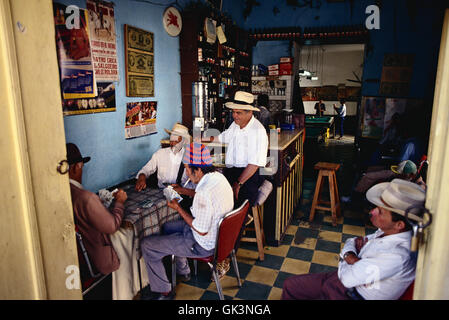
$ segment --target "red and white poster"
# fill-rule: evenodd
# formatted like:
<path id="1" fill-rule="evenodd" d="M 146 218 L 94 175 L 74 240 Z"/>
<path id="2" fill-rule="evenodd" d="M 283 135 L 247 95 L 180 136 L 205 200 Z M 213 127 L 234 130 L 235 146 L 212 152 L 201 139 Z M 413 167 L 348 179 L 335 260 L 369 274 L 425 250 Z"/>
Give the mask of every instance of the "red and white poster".
<path id="1" fill-rule="evenodd" d="M 155 133 L 157 133 L 156 125 L 157 109 L 157 101 L 146 101 L 144 102 L 137 102 L 127 103 L 127 108 L 125 130 L 125 138 L 127 139 L 134 138 Z"/>
<path id="2" fill-rule="evenodd" d="M 106 82 L 117 81 L 119 80 L 118 71 L 118 66 L 116 42 L 116 34 L 113 5 L 111 2 L 101 1 L 87 0 L 86 5 L 89 17 L 89 25 L 90 41 L 92 53 L 92 60 L 95 72 L 95 77 L 98 82 Z"/>

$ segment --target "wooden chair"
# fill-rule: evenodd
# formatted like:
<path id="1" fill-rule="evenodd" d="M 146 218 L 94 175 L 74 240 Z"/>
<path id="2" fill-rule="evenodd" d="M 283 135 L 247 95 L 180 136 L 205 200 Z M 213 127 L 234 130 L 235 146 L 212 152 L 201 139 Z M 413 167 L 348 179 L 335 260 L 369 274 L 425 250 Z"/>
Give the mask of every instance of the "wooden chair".
<path id="1" fill-rule="evenodd" d="M 337 214 L 339 217 L 341 214 L 341 208 L 337 182 L 336 177 L 336 172 L 339 168 L 340 164 L 331 163 L 323 162 L 318 162 L 314 168 L 319 171 L 313 200 L 310 213 L 309 220 L 311 222 L 313 221 L 316 209 L 330 211 L 332 215 L 332 222 L 333 226 L 337 226 L 336 225 Z M 323 177 L 328 177 L 329 182 L 330 202 L 321 200 L 321 194 L 323 186 Z M 325 204 L 331 207 L 325 207 L 320 204 Z"/>
<path id="2" fill-rule="evenodd" d="M 225 215 L 219 222 L 214 255 L 202 258 L 193 258 L 195 265 L 195 274 L 197 274 L 197 270 L 196 262 L 199 261 L 206 262 L 209 266 L 212 272 L 214 280 L 216 284 L 220 300 L 224 300 L 224 296 L 222 290 L 217 269 L 216 267 L 218 263 L 224 261 L 230 254 L 232 259 L 234 269 L 237 276 L 238 286 L 241 287 L 241 282 L 234 247 L 248 210 L 249 206 L 248 200 L 246 200 L 239 208 L 232 211 Z M 176 285 L 176 257 L 172 254 L 172 288 L 174 289 Z"/>
<path id="3" fill-rule="evenodd" d="M 266 200 L 273 189 L 272 183 L 267 180 L 265 180 L 259 189 L 259 193 L 255 205 L 252 207 L 253 227 L 246 227 L 244 231 L 255 231 L 255 236 L 251 237 L 250 236 L 242 237 L 240 241 L 249 242 L 256 242 L 258 247 L 259 259 L 260 261 L 264 261 L 264 250 L 265 238 L 263 226 L 263 205 Z"/>

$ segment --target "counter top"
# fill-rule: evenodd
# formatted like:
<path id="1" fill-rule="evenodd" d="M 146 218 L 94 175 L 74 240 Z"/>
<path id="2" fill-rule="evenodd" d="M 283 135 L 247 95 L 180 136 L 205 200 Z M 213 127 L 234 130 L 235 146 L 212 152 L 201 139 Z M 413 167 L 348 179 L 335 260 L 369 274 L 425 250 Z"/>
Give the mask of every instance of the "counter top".
<path id="1" fill-rule="evenodd" d="M 292 140 L 296 139 L 301 133 L 305 129 L 297 129 L 293 130 L 287 130 L 281 131 L 278 135 L 278 146 L 276 147 L 271 147 L 270 145 L 269 149 L 276 150 L 283 150 L 290 144 Z M 218 147 L 227 147 L 227 144 L 223 144 L 215 141 L 215 142 L 208 143 L 204 143 L 206 146 L 211 148 Z M 169 145 L 170 142 L 167 138 L 166 140 L 162 140 L 160 141 L 161 145 Z"/>

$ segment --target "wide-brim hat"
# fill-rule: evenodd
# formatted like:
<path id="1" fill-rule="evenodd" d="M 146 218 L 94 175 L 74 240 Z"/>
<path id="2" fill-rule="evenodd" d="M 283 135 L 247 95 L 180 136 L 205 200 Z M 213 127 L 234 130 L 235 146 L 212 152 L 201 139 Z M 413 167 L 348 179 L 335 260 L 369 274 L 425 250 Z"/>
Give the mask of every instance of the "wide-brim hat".
<path id="1" fill-rule="evenodd" d="M 416 164 L 412 161 L 410 160 L 406 160 L 401 162 L 397 165 L 392 165 L 391 168 L 392 171 L 397 174 L 416 174 L 417 170 Z"/>
<path id="2" fill-rule="evenodd" d="M 423 220 L 419 215 L 419 208 L 423 208 L 425 201 L 425 192 L 417 184 L 401 179 L 395 179 L 390 182 L 385 182 L 377 184 L 369 189 L 366 194 L 366 198 L 372 203 L 377 206 L 399 214 L 405 216 L 408 209 L 410 210 L 407 215 L 408 218 L 421 223 Z M 412 207 L 417 209 L 410 209 Z"/>
<path id="3" fill-rule="evenodd" d="M 164 129 L 168 134 L 173 135 L 181 136 L 190 140 L 188 141 L 192 141 L 192 137 L 190 136 L 189 131 L 187 127 L 181 124 L 177 123 L 175 123 L 172 129 L 173 130 L 165 129 Z"/>
<path id="4" fill-rule="evenodd" d="M 226 107 L 232 109 L 248 110 L 255 111 L 260 111 L 260 109 L 253 106 L 254 100 L 254 95 L 250 93 L 243 91 L 237 91 L 235 94 L 234 100 L 226 103 L 225 104 Z"/>
<path id="5" fill-rule="evenodd" d="M 79 149 L 75 144 L 71 143 L 67 143 L 66 145 L 67 155 L 67 160 L 69 164 L 70 165 L 75 164 L 81 162 L 85 163 L 89 161 L 90 161 L 91 157 L 83 157 L 81 154 Z"/>

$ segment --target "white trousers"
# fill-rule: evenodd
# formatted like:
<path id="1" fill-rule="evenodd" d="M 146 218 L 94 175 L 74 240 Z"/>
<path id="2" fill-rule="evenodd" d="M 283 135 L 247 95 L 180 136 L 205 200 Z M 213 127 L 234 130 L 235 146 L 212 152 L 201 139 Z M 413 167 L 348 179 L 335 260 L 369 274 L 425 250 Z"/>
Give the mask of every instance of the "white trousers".
<path id="1" fill-rule="evenodd" d="M 131 229 L 120 228 L 119 230 L 110 236 L 111 241 L 120 261 L 120 265 L 119 269 L 112 273 L 112 287 L 113 295 L 112 293 L 113 300 L 132 300 L 135 295 L 139 292 L 140 288 L 138 266 L 136 251 L 134 247 L 134 231 Z M 142 257 L 139 261 L 141 268 L 142 288 L 148 285 L 148 277 L 143 259 Z"/>

